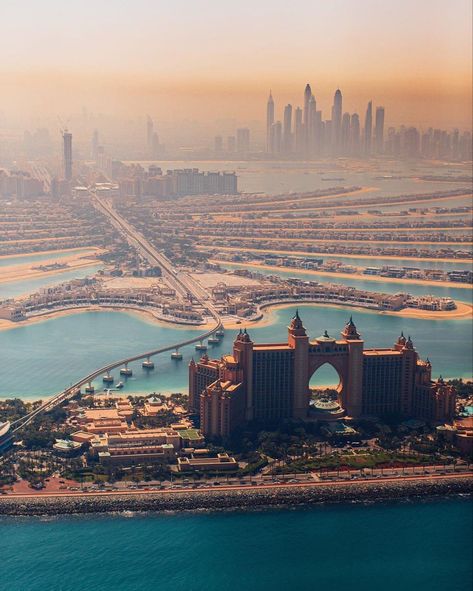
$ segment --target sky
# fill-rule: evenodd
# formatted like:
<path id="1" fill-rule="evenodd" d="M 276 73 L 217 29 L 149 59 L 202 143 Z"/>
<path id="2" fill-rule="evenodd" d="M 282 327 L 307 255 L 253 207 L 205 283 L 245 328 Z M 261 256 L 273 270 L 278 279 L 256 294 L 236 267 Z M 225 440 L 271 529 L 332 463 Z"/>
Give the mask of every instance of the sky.
<path id="1" fill-rule="evenodd" d="M 91 111 L 130 116 L 146 113 L 163 120 L 193 119 L 202 121 L 229 118 L 244 122 L 263 119 L 269 87 L 274 93 L 277 118 L 282 118 L 284 103 L 301 104 L 304 85 L 309 82 L 325 118 L 329 118 L 333 93 L 338 86 L 342 89 L 345 111 L 364 113 L 368 100 L 385 107 L 387 123 L 466 128 L 471 127 L 472 0 L 85 0 L 0 0 L 0 112 L 17 116 L 68 115 L 84 106 Z"/>

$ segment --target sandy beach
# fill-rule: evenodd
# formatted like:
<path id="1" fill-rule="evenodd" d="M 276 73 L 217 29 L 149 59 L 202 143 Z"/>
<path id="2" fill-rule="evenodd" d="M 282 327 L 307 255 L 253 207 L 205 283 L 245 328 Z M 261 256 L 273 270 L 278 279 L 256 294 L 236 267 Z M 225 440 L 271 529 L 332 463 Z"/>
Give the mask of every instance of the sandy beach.
<path id="1" fill-rule="evenodd" d="M 368 313 L 411 317 L 426 320 L 448 320 L 467 319 L 473 317 L 473 307 L 467 303 L 457 302 L 457 310 L 437 312 L 408 308 L 400 311 L 379 311 L 356 306 L 344 306 L 337 304 L 295 301 L 290 303 L 272 304 L 261 308 L 262 316 L 254 320 L 230 318 L 222 321 L 225 329 L 232 330 L 247 327 L 264 327 L 273 324 L 276 320 L 274 312 L 292 307 L 296 305 L 300 308 L 305 307 L 336 308 L 346 310 L 358 310 L 364 313 Z M 137 308 L 86 306 L 82 308 L 66 309 L 47 312 L 20 322 L 13 322 L 8 320 L 0 319 L 0 331 L 23 327 L 71 315 L 92 312 L 118 312 L 130 314 L 159 326 L 176 329 L 203 331 L 208 330 L 214 323 L 209 322 L 198 325 L 185 325 L 157 318 L 151 311 Z"/>
<path id="2" fill-rule="evenodd" d="M 51 258 L 53 259 L 55 255 L 61 254 L 69 252 L 77 252 L 77 254 L 81 254 L 84 256 L 87 252 L 94 253 L 98 253 L 103 251 L 97 247 L 89 246 L 91 247 L 79 247 L 50 250 L 37 251 L 25 252 L 14 254 L 0 255 L 0 260 L 5 259 L 16 257 L 26 257 L 38 255 L 43 255 L 52 254 Z"/>
<path id="3" fill-rule="evenodd" d="M 32 263 L 20 264 L 2 267 L 0 275 L 0 283 L 6 283 L 42 277 L 53 276 L 64 272 L 97 265 L 99 261 L 95 256 L 98 253 L 92 252 L 89 254 L 79 253 L 66 257 L 46 259 Z M 63 264 L 67 266 L 54 269 L 44 270 L 39 267 L 46 267 L 55 263 Z"/>
<path id="4" fill-rule="evenodd" d="M 330 272 L 301 269 L 290 267 L 284 267 L 247 262 L 243 263 L 235 263 L 217 259 L 210 259 L 210 262 L 227 266 L 238 266 L 242 265 L 246 267 L 251 267 L 257 269 L 262 269 L 286 272 L 303 273 L 311 275 L 331 278 L 333 283 L 337 283 L 337 278 L 341 278 L 362 280 L 380 282 L 390 282 L 404 284 L 450 287 L 471 290 L 471 285 L 453 282 L 443 281 L 437 281 L 410 279 L 383 277 L 370 275 L 366 275 L 358 273 L 334 273 Z"/>

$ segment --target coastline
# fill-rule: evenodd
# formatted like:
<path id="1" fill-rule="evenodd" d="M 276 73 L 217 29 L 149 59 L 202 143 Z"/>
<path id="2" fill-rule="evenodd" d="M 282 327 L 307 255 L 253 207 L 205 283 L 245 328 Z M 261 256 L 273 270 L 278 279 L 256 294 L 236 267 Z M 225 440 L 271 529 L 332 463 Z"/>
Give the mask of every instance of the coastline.
<path id="1" fill-rule="evenodd" d="M 473 264 L 473 259 L 458 258 L 460 259 L 438 258 L 416 257 L 392 255 L 375 255 L 355 254 L 333 253 L 313 252 L 294 250 L 295 251 L 272 249 L 263 249 L 239 247 L 223 247 L 219 246 L 217 250 L 232 252 L 242 252 L 272 254 L 278 254 L 290 256 L 298 255 L 308 257 L 340 258 L 355 259 L 385 260 L 387 259 L 395 261 L 398 260 L 406 260 L 418 262 L 432 262 Z M 208 251 L 216 250 L 211 246 L 197 246 L 197 250 Z"/>
<path id="2" fill-rule="evenodd" d="M 468 284 L 457 282 L 424 280 L 384 277 L 373 275 L 368 275 L 357 273 L 337 273 L 322 271 L 317 271 L 310 269 L 302 269 L 291 267 L 284 267 L 247 262 L 243 263 L 237 263 L 216 259 L 209 259 L 209 262 L 225 266 L 236 266 L 251 267 L 257 269 L 272 270 L 289 273 L 291 272 L 308 274 L 316 276 L 328 277 L 332 278 L 336 283 L 336 277 L 347 279 L 364 280 L 378 282 L 390 282 L 411 285 L 440 286 L 445 287 L 465 289 L 471 290 L 472 286 Z"/>
<path id="3" fill-rule="evenodd" d="M 69 252 L 77 252 L 77 254 L 82 254 L 76 251 L 93 251 L 96 253 L 102 249 L 92 246 L 86 246 L 84 247 L 76 247 L 56 249 L 51 250 L 31 251 L 19 253 L 13 253 L 5 255 L 0 255 L 0 260 L 9 258 L 18 257 L 26 257 L 38 255 L 44 255 L 48 254 L 55 255 L 64 253 Z"/>
<path id="4" fill-rule="evenodd" d="M 0 279 L 0 284 L 4 284 L 13 283 L 21 281 L 58 275 L 65 272 L 74 271 L 84 268 L 96 266 L 100 261 L 97 259 L 89 259 L 81 258 L 81 260 L 77 259 L 64 259 L 67 263 L 67 267 L 58 268 L 45 271 L 38 269 L 34 269 L 30 267 L 26 269 L 18 269 L 14 267 L 3 267 L 8 272 L 4 273 Z M 54 261 L 45 261 L 46 265 L 51 263 Z"/>
<path id="5" fill-rule="evenodd" d="M 358 306 L 344 306 L 337 304 L 297 301 L 285 303 L 271 304 L 262 307 L 267 311 L 254 320 L 247 319 L 223 321 L 224 328 L 230 331 L 248 326 L 260 328 L 273 324 L 276 320 L 272 313 L 278 310 L 290 308 L 296 305 L 300 307 L 327 307 L 348 310 L 356 310 L 361 312 L 414 318 L 424 320 L 461 320 L 473 317 L 473 306 L 463 302 L 457 302 L 457 310 L 438 312 L 408 308 L 398 311 L 387 311 L 375 310 Z M 212 326 L 211 322 L 195 325 L 185 325 L 159 319 L 149 310 L 123 307 L 84 306 L 83 308 L 65 309 L 48 312 L 19 322 L 13 322 L 8 320 L 0 319 L 0 332 L 33 325 L 42 322 L 72 315 L 90 312 L 115 312 L 131 314 L 141 319 L 163 327 L 176 329 L 199 330 L 206 329 Z"/>
<path id="6" fill-rule="evenodd" d="M 357 482 L 335 482 L 327 483 L 270 485 L 247 487 L 227 487 L 223 490 L 209 488 L 204 490 L 189 489 L 185 491 L 167 490 L 126 492 L 88 493 L 45 495 L 38 494 L 24 495 L 4 495 L 0 497 L 0 516 L 64 515 L 151 511 L 155 512 L 252 509 L 306 506 L 331 503 L 360 503 L 402 500 L 472 494 L 472 482 L 471 475 L 457 475 L 453 477 L 426 477 Z"/>

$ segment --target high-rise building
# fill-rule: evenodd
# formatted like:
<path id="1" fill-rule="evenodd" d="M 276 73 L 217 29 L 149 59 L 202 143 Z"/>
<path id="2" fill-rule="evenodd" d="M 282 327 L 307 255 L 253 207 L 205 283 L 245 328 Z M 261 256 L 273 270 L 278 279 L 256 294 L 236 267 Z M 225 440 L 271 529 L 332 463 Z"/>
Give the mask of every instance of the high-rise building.
<path id="1" fill-rule="evenodd" d="M 271 152 L 271 141 L 272 127 L 274 123 L 274 103 L 271 91 L 271 89 L 267 103 L 266 116 L 266 150 L 268 153 Z"/>
<path id="2" fill-rule="evenodd" d="M 381 106 L 376 108 L 375 123 L 375 134 L 376 154 L 382 154 L 384 149 L 384 124 L 385 112 L 384 107 Z"/>
<path id="3" fill-rule="evenodd" d="M 349 113 L 344 113 L 342 118 L 341 131 L 340 153 L 345 155 L 350 153 L 350 133 L 351 119 Z"/>
<path id="4" fill-rule="evenodd" d="M 372 132 L 372 101 L 369 101 L 367 108 L 365 117 L 364 138 L 364 151 L 365 155 L 369 157 L 371 154 Z"/>
<path id="5" fill-rule="evenodd" d="M 455 413 L 455 390 L 441 380 L 431 381 L 431 362 L 420 359 L 411 339 L 400 335 L 393 347 L 382 349 L 365 349 L 363 341 L 352 319 L 347 322 L 338 339 L 330 336 L 326 331 L 319 337 L 310 340 L 297 311 L 289 324 L 287 344 L 254 344 L 246 330 L 237 335 L 231 354 L 212 361 L 206 356 L 199 362 L 192 361 L 189 367 L 189 397 L 191 409 L 200 413 L 201 428 L 205 436 L 227 437 L 246 421 L 257 421 L 261 423 L 273 423 L 283 420 L 337 420 L 346 415 L 352 418 L 398 416 L 433 421 L 451 420 Z M 325 407 L 313 404 L 309 383 L 313 374 L 325 364 L 331 365 L 339 375 L 338 400 L 329 413 Z"/>
<path id="6" fill-rule="evenodd" d="M 359 114 L 355 113 L 351 115 L 350 128 L 350 153 L 356 156 L 360 155 L 360 123 Z"/>
<path id="7" fill-rule="evenodd" d="M 214 151 L 217 153 L 221 153 L 223 150 L 223 140 L 222 136 L 215 136 L 214 141 Z"/>
<path id="8" fill-rule="evenodd" d="M 63 158 L 64 174 L 64 178 L 67 182 L 72 180 L 72 135 L 66 128 L 63 132 Z"/>
<path id="9" fill-rule="evenodd" d="M 303 151 L 304 144 L 303 125 L 303 113 L 301 108 L 297 107 L 295 110 L 294 123 L 294 145 L 295 151 L 300 155 Z"/>
<path id="10" fill-rule="evenodd" d="M 95 129 L 92 136 L 91 147 L 91 156 L 94 161 L 98 160 L 97 159 L 97 152 L 99 144 L 99 136 L 98 131 L 99 130 Z"/>
<path id="11" fill-rule="evenodd" d="M 276 154 L 281 153 L 282 143 L 282 125 L 280 121 L 276 121 L 271 127 L 270 140 L 270 152 Z"/>
<path id="12" fill-rule="evenodd" d="M 153 141 L 154 125 L 152 118 L 148 115 L 147 118 L 146 126 L 147 138 L 147 146 L 148 150 L 152 150 Z"/>
<path id="13" fill-rule="evenodd" d="M 334 96 L 334 100 L 332 108 L 332 153 L 337 156 L 340 152 L 341 146 L 341 135 L 342 113 L 342 94 L 340 90 L 341 89 L 337 89 Z"/>
<path id="14" fill-rule="evenodd" d="M 317 124 L 316 115 L 316 101 L 314 96 L 312 95 L 309 100 L 308 109 L 308 116 L 307 145 L 307 153 L 309 156 L 314 154 L 316 147 L 316 128 Z"/>
<path id="15" fill-rule="evenodd" d="M 228 136 L 227 139 L 227 151 L 230 153 L 234 153 L 236 150 L 236 140 L 235 136 Z"/>
<path id="16" fill-rule="evenodd" d="M 237 130 L 236 141 L 237 152 L 242 153 L 248 153 L 250 148 L 250 130 L 247 128 L 241 128 Z"/>
<path id="17" fill-rule="evenodd" d="M 310 109 L 309 105 L 312 94 L 311 87 L 307 83 L 304 92 L 304 110 L 303 114 L 304 136 L 304 140 L 305 144 L 304 146 L 304 150 L 307 154 L 309 147 L 309 135 L 310 125 L 309 121 L 310 117 Z"/>
<path id="18" fill-rule="evenodd" d="M 292 104 L 287 104 L 284 110 L 283 131 L 283 153 L 287 154 L 291 153 L 292 149 L 293 140 L 292 131 Z"/>

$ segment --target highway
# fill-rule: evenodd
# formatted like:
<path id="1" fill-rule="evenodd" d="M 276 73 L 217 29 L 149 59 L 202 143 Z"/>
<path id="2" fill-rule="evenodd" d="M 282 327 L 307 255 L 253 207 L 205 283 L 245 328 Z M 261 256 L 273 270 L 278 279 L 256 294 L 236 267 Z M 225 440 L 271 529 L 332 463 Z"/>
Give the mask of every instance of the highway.
<path id="1" fill-rule="evenodd" d="M 124 366 L 129 363 L 181 348 L 185 346 L 204 340 L 217 331 L 223 328 L 220 316 L 209 300 L 204 301 L 198 288 L 190 276 L 184 273 L 177 273 L 168 259 L 158 251 L 134 228 L 121 216 L 114 210 L 111 204 L 100 199 L 91 193 L 91 199 L 94 206 L 103 214 L 109 217 L 112 224 L 137 251 L 151 264 L 160 266 L 163 277 L 182 298 L 187 298 L 189 294 L 206 309 L 215 322 L 214 326 L 205 332 L 187 340 L 178 342 L 158 349 L 142 352 L 130 357 L 118 360 L 95 370 L 77 381 L 68 388 L 58 393 L 34 410 L 11 424 L 13 433 L 27 425 L 43 412 L 48 411 L 78 393 L 82 386 L 118 367 Z"/>

